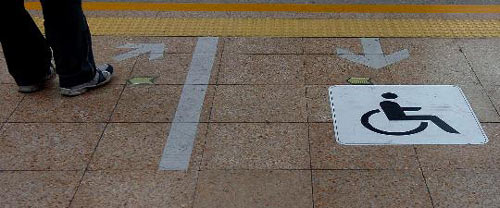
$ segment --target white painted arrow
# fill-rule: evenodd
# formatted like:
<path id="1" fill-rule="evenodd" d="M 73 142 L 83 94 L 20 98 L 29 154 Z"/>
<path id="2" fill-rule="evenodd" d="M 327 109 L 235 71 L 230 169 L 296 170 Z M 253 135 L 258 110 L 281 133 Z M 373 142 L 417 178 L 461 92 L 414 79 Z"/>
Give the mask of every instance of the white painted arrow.
<path id="1" fill-rule="evenodd" d="M 370 68 L 379 69 L 387 66 L 401 61 L 405 59 L 409 58 L 410 55 L 407 49 L 402 50 L 389 55 L 384 55 L 380 42 L 379 38 L 361 38 L 361 42 L 363 47 L 364 53 L 363 55 L 358 55 L 353 53 L 347 49 L 337 48 L 337 54 L 341 57 L 356 63 L 362 64 Z"/>
<path id="2" fill-rule="evenodd" d="M 129 52 L 113 57 L 114 61 L 122 61 L 131 58 L 136 57 L 142 54 L 146 54 L 149 53 L 149 61 L 162 58 L 163 56 L 165 46 L 163 43 L 157 44 L 133 44 L 129 43 L 118 47 L 116 48 L 127 48 L 136 49 Z"/>

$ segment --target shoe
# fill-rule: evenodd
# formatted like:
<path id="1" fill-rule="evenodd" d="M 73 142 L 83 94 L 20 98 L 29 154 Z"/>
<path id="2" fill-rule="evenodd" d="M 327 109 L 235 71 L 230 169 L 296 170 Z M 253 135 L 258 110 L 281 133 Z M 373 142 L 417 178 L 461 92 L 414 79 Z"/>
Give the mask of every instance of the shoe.
<path id="1" fill-rule="evenodd" d="M 37 83 L 32 85 L 20 86 L 19 85 L 18 91 L 22 93 L 31 93 L 39 91 L 45 86 L 46 82 L 47 82 L 54 78 L 56 74 L 54 65 L 52 65 L 49 67 L 49 71 L 47 74 L 41 81 Z"/>
<path id="2" fill-rule="evenodd" d="M 90 89 L 105 85 L 106 84 L 110 81 L 113 73 L 113 68 L 110 64 L 106 64 L 97 67 L 95 77 L 91 80 L 88 82 L 75 86 L 69 88 L 65 88 L 61 87 L 60 89 L 60 93 L 64 96 L 75 96 L 80 95 L 86 92 Z"/>

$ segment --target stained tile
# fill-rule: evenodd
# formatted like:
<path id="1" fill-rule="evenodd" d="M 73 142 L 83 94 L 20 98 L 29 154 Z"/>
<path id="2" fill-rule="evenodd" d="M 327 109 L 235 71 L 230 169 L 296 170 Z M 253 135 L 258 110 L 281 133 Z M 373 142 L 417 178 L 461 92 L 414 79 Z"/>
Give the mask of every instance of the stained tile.
<path id="1" fill-rule="evenodd" d="M 312 207 L 311 190 L 311 178 L 310 171 L 291 171 L 285 170 L 273 171 L 251 170 L 239 171 L 202 171 L 200 177 L 196 195 L 195 208 L 218 207 L 233 208 L 247 208 L 262 207 L 285 208 L 295 208 Z"/>
<path id="2" fill-rule="evenodd" d="M 147 171 L 89 171 L 86 174 L 76 194 L 71 207 L 180 207 L 178 208 L 192 207 L 193 198 L 196 184 L 197 172 Z"/>
<path id="3" fill-rule="evenodd" d="M 163 153 L 163 149 L 166 144 L 171 124 L 167 123 L 150 123 L 146 124 L 134 123 L 113 123 L 109 124 L 97 149 L 90 167 L 91 170 L 157 170 Z M 197 170 L 201 159 L 204 141 L 204 136 L 206 133 L 206 124 L 199 124 L 198 129 L 198 136 L 195 141 L 194 148 L 191 156 L 189 169 Z"/>
<path id="4" fill-rule="evenodd" d="M 430 192 L 432 195 L 435 207 L 497 207 L 500 202 L 500 173 L 496 170 L 442 170 L 438 171 L 425 171 L 426 177 Z"/>
<path id="5" fill-rule="evenodd" d="M 3 53 L 0 53 L 0 84 L 15 84 L 15 82 L 11 75 L 9 74 L 6 62 L 5 61 Z"/>
<path id="6" fill-rule="evenodd" d="M 394 170 L 359 171 L 347 170 L 321 170 L 313 171 L 314 200 L 315 207 L 321 208 L 332 207 L 433 207 L 427 192 L 425 183 L 420 172 L 417 170 L 394 171 Z"/>
<path id="7" fill-rule="evenodd" d="M 306 84 L 313 85 L 323 85 L 344 84 L 348 84 L 347 81 L 350 77 L 362 77 L 371 78 L 374 84 L 393 84 L 393 74 L 398 72 L 390 68 L 386 68 L 377 70 L 371 69 L 365 66 L 354 63 L 336 56 L 322 55 L 308 55 L 305 62 L 306 78 Z"/>
<path id="8" fill-rule="evenodd" d="M 249 37 L 233 37 L 231 38 L 225 38 L 225 47 L 224 51 L 228 53 L 247 54 L 303 54 L 303 49 L 300 38 L 271 38 Z"/>
<path id="9" fill-rule="evenodd" d="M 0 170 L 84 170 L 87 164 L 104 128 L 104 124 L 87 124 L 65 123 L 51 124 L 45 123 L 41 124 L 29 123 L 31 124 L 15 123 L 7 123 L 0 133 L 1 140 L 0 141 Z"/>
<path id="10" fill-rule="evenodd" d="M 490 39 L 469 39 L 463 40 L 462 50 L 474 71 L 480 80 L 483 85 L 487 88 L 499 87 L 500 73 L 500 38 L 492 38 Z"/>
<path id="11" fill-rule="evenodd" d="M 333 55 L 337 55 L 336 49 L 339 48 L 347 49 L 356 54 L 360 54 L 363 53 L 361 43 L 359 38 L 304 38 L 302 42 L 304 49 L 304 54 L 316 54 Z"/>
<path id="12" fill-rule="evenodd" d="M 153 60 L 151 61 L 144 57 L 139 58 L 139 60 L 132 74 L 132 77 L 155 77 L 155 84 L 184 84 L 189 71 L 190 64 L 192 59 L 192 54 L 167 54 L 163 59 Z M 218 63 L 217 57 L 213 65 L 209 83 L 214 84 L 216 79 Z"/>
<path id="13" fill-rule="evenodd" d="M 234 123 L 230 124 L 210 124 L 206 147 L 203 158 L 203 169 L 309 169 L 310 165 L 309 151 L 309 147 L 307 139 L 307 128 L 306 124 L 275 123 L 263 124 L 251 124 Z"/>
<path id="14" fill-rule="evenodd" d="M 68 207 L 71 199 L 75 191 L 83 172 L 77 171 L 0 171 L 0 200 L 2 203 L 2 207 Z"/>
<path id="15" fill-rule="evenodd" d="M 46 89 L 40 92 L 35 93 L 25 97 L 18 108 L 9 120 L 13 122 L 103 122 L 108 120 L 122 90 L 123 86 L 119 85 L 109 85 L 96 89 L 92 90 L 82 95 L 75 97 L 67 97 L 61 96 L 58 88 L 54 88 Z"/>
<path id="16" fill-rule="evenodd" d="M 491 124 L 482 124 L 483 127 L 489 139 L 489 143 L 482 145 L 425 145 L 417 146 L 417 151 L 421 165 L 425 169 L 486 169 L 491 168 L 496 169 L 500 169 L 500 124 Z"/>
<path id="17" fill-rule="evenodd" d="M 0 122 L 3 122 L 8 119 L 11 114 L 12 114 L 16 107 L 22 99 L 24 95 L 16 91 L 18 89 L 17 85 L 9 84 L 0 84 L 0 94 L 2 98 L 1 100 L 0 98 Z"/>
<path id="18" fill-rule="evenodd" d="M 304 84 L 304 61 L 302 56 L 296 55 L 245 55 L 228 53 L 223 56 L 223 61 L 218 81 L 219 84 Z"/>
<path id="19" fill-rule="evenodd" d="M 333 122 L 332 117 L 332 113 L 330 108 L 329 93 L 328 91 L 329 85 L 310 85 L 306 87 L 307 108 L 308 112 L 308 122 Z"/>
<path id="20" fill-rule="evenodd" d="M 122 96 L 112 117 L 112 121 L 117 122 L 170 122 L 173 120 L 182 91 L 183 85 L 140 85 L 138 86 L 127 86 Z M 200 121 L 207 121 L 209 116 L 210 106 L 212 102 L 214 90 L 214 87 L 208 87 L 205 97 L 204 103 L 204 107 L 201 114 Z"/>
<path id="21" fill-rule="evenodd" d="M 218 122 L 306 122 L 306 109 L 305 90 L 303 86 L 265 85 L 222 85 L 217 87 L 215 100 L 212 112 L 212 120 Z"/>
<path id="22" fill-rule="evenodd" d="M 309 125 L 309 131 L 311 147 L 311 160 L 313 169 L 387 169 L 410 170 L 418 170 L 419 167 L 413 146 L 367 146 L 345 145 L 341 145 L 336 142 L 333 132 L 333 124 L 323 123 L 314 124 L 314 123 Z"/>

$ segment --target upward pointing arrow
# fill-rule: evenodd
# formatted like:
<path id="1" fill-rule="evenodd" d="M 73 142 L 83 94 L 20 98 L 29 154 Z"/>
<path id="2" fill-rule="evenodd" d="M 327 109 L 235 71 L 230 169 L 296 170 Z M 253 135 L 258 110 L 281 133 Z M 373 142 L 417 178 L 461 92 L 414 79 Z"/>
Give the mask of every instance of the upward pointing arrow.
<path id="1" fill-rule="evenodd" d="M 121 61 L 134 57 L 136 57 L 142 54 L 150 53 L 149 60 L 153 60 L 158 59 L 163 57 L 164 49 L 165 47 L 163 43 L 157 44 L 132 44 L 128 43 L 128 44 L 123 45 L 116 48 L 127 48 L 136 49 L 129 52 L 113 57 L 113 59 L 117 61 Z"/>
<path id="2" fill-rule="evenodd" d="M 337 54 L 341 57 L 350 61 L 364 65 L 371 68 L 378 69 L 382 68 L 387 66 L 401 61 L 410 57 L 409 53 L 407 49 L 402 50 L 389 55 L 384 55 L 379 39 L 380 38 L 361 38 L 361 42 L 364 50 L 364 55 L 358 55 L 353 53 L 347 49 L 337 48 Z"/>

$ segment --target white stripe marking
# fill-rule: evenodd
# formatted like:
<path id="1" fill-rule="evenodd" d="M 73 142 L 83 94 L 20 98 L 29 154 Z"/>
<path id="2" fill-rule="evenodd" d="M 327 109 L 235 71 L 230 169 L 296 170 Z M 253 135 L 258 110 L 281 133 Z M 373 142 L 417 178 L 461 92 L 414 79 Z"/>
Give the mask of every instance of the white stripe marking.
<path id="1" fill-rule="evenodd" d="M 160 170 L 188 170 L 189 163 L 197 132 L 199 120 L 210 78 L 212 68 L 217 50 L 218 38 L 208 37 L 200 37 L 195 48 L 187 77 L 182 92 L 177 109 L 163 153 L 159 167 Z"/>

